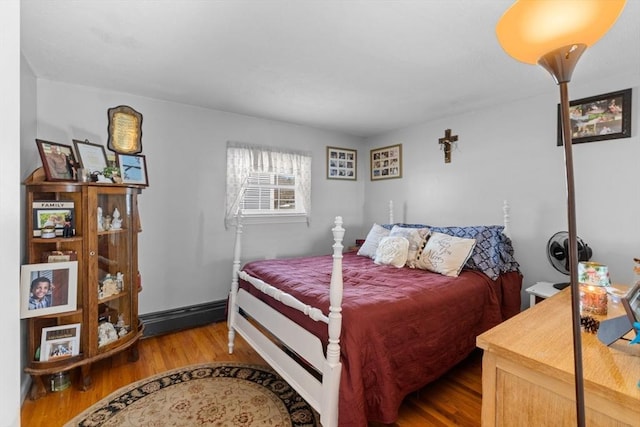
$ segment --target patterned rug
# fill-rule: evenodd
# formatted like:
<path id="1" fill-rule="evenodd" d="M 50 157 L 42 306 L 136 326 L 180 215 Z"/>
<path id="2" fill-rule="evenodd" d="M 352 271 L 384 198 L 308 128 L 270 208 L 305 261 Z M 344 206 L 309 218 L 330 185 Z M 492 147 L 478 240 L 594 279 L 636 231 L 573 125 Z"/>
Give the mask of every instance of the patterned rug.
<path id="1" fill-rule="evenodd" d="M 268 367 L 227 362 L 221 363 L 196 365 L 173 370 L 134 383 L 120 389 L 98 402 L 67 423 L 64 427 L 79 426 L 276 426 L 313 427 L 320 426 L 318 414 L 280 377 Z"/>

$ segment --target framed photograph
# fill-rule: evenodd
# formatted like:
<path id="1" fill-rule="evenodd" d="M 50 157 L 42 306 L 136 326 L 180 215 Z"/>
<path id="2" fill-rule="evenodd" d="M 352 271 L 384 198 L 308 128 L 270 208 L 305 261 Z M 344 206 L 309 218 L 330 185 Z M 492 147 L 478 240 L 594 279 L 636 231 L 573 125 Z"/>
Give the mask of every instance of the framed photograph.
<path id="1" fill-rule="evenodd" d="M 43 263 L 22 265 L 21 272 L 21 318 L 28 318 L 77 310 L 77 287 L 78 261 L 69 261 L 67 262 Z"/>
<path id="2" fill-rule="evenodd" d="M 357 180 L 357 152 L 356 150 L 327 146 L 327 179 L 352 180 Z"/>
<path id="3" fill-rule="evenodd" d="M 76 160 L 71 146 L 63 144 L 36 139 L 36 142 L 44 169 L 47 181 L 74 181 L 76 170 Z"/>
<path id="4" fill-rule="evenodd" d="M 63 200 L 41 200 L 32 202 L 33 236 L 38 237 L 50 238 L 57 237 L 70 237 L 75 234 L 74 231 L 75 227 L 74 222 L 74 202 Z M 45 234 L 42 233 L 45 229 Z"/>
<path id="5" fill-rule="evenodd" d="M 376 180 L 396 178 L 402 178 L 402 144 L 398 144 L 371 150 L 370 153 L 370 161 L 371 179 L 372 181 Z"/>
<path id="6" fill-rule="evenodd" d="M 122 105 L 108 109 L 108 148 L 113 151 L 120 154 L 138 154 L 142 152 L 141 137 L 142 139 L 142 114 L 138 112 L 129 106 Z"/>
<path id="7" fill-rule="evenodd" d="M 572 134 L 572 144 L 622 138 L 627 138 L 631 136 L 631 102 L 632 88 L 592 97 L 571 101 L 569 106 Z M 563 141 L 560 106 L 558 104 L 558 117 L 557 146 L 563 146 Z"/>
<path id="8" fill-rule="evenodd" d="M 147 174 L 146 159 L 144 155 L 137 155 L 117 154 L 118 166 L 120 170 L 120 175 L 122 178 L 122 182 L 128 184 L 138 184 L 148 186 L 148 179 Z"/>
<path id="9" fill-rule="evenodd" d="M 39 361 L 51 361 L 75 356 L 80 354 L 80 337 L 81 323 L 42 328 L 42 331 Z"/>
<path id="10" fill-rule="evenodd" d="M 631 322 L 640 322 L 640 281 L 633 286 L 625 296 L 621 298 L 624 307 L 628 317 Z"/>
<path id="11" fill-rule="evenodd" d="M 107 160 L 106 152 L 103 146 L 98 144 L 93 144 L 86 140 L 85 141 L 73 140 L 74 145 L 78 158 L 80 164 L 82 168 L 87 169 L 89 173 L 98 172 L 102 173 L 107 166 L 108 165 Z"/>

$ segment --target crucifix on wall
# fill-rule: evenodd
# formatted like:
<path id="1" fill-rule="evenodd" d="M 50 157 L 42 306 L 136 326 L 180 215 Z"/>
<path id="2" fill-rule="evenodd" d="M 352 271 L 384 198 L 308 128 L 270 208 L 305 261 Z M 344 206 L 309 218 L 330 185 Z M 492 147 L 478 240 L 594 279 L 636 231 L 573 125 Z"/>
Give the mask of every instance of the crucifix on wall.
<path id="1" fill-rule="evenodd" d="M 445 135 L 443 138 L 439 138 L 439 144 L 441 145 L 441 149 L 444 149 L 445 159 L 445 163 L 451 163 L 451 149 L 452 143 L 457 142 L 459 136 L 455 135 L 451 135 L 451 129 L 445 129 Z"/>

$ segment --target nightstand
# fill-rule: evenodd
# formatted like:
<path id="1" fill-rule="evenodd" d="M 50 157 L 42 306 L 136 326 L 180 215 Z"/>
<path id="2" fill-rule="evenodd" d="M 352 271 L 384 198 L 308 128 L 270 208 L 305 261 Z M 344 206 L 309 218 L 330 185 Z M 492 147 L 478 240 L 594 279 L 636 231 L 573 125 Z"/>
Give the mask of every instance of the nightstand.
<path id="1" fill-rule="evenodd" d="M 550 297 L 561 291 L 553 287 L 554 284 L 549 282 L 541 282 L 536 283 L 532 286 L 526 289 L 526 291 L 530 296 L 530 305 L 531 307 L 542 300 Z"/>

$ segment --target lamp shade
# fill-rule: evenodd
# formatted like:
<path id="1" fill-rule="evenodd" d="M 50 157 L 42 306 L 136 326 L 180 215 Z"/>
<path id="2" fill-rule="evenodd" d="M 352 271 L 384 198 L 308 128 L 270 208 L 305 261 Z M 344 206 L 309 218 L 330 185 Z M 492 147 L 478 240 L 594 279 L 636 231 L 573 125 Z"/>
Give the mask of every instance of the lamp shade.
<path id="1" fill-rule="evenodd" d="M 579 44 L 590 46 L 597 42 L 610 28 L 614 24 L 624 7 L 627 0 L 518 0 L 503 14 L 496 27 L 497 38 L 504 50 L 511 56 L 520 61 L 535 65 L 542 56 L 558 48 Z"/>

